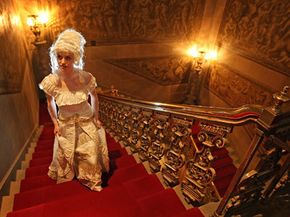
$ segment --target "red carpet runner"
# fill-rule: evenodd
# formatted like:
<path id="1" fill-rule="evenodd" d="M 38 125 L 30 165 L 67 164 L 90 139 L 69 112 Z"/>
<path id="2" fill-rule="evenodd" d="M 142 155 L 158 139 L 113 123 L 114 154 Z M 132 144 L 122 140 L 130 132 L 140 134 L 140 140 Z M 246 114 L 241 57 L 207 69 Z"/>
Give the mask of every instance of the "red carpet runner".
<path id="1" fill-rule="evenodd" d="M 41 107 L 41 111 L 40 124 L 44 125 L 43 131 L 40 137 L 28 169 L 26 171 L 25 179 L 21 181 L 20 193 L 15 195 L 13 211 L 8 214 L 7 217 L 90 217 L 94 216 L 101 217 L 192 217 L 204 217 L 198 208 L 194 208 L 186 210 L 178 198 L 174 190 L 170 189 L 164 189 L 156 176 L 152 174 L 148 174 L 142 164 L 137 164 L 133 157 L 127 154 L 126 150 L 121 147 L 116 141 L 109 136 L 107 136 L 108 145 L 111 163 L 111 170 L 109 174 L 104 174 L 104 189 L 100 192 L 95 192 L 91 191 L 82 185 L 76 180 L 67 183 L 57 184 L 47 176 L 48 166 L 52 158 L 53 134 L 53 125 L 49 122 L 49 118 L 45 114 L 45 108 Z"/>

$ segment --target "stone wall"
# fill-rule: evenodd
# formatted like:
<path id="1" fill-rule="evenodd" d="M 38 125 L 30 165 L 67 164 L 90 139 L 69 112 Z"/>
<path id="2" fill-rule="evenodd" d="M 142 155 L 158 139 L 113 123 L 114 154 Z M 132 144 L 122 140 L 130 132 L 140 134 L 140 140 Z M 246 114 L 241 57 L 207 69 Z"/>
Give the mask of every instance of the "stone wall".
<path id="1" fill-rule="evenodd" d="M 0 124 L 0 185 L 1 194 L 6 191 L 4 184 L 9 177 L 10 173 L 18 158 L 21 151 L 33 132 L 38 123 L 38 99 L 36 91 L 35 80 L 32 68 L 32 47 L 27 41 L 26 35 L 27 31 L 22 18 L 23 14 L 22 7 L 19 1 L 2 0 L 0 3 L 0 14 L 1 18 L 0 23 L 0 56 L 0 115 L 1 119 Z"/>

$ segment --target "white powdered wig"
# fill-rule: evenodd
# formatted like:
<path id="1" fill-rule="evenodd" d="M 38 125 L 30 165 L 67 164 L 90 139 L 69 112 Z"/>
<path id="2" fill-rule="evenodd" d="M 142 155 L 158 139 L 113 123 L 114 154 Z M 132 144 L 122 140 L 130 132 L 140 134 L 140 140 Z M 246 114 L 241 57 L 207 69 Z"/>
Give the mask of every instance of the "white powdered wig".
<path id="1" fill-rule="evenodd" d="M 81 33 L 78 32 L 73 29 L 68 29 L 59 34 L 59 35 L 57 39 L 51 47 L 50 46 L 49 52 L 51 64 L 52 72 L 55 73 L 58 69 L 57 56 L 57 52 L 69 52 L 73 54 L 74 60 L 74 67 L 82 70 L 83 68 L 84 63 L 83 62 L 84 46 L 86 42 L 85 38 L 83 37 Z"/>

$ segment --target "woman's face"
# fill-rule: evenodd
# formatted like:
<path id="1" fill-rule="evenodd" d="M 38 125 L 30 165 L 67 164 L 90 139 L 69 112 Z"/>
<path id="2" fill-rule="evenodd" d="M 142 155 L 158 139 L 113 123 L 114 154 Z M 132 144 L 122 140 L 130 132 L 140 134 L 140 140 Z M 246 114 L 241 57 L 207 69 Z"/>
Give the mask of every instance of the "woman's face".
<path id="1" fill-rule="evenodd" d="M 57 59 L 58 65 L 60 70 L 64 72 L 73 70 L 74 58 L 73 54 L 69 52 L 57 52 Z"/>

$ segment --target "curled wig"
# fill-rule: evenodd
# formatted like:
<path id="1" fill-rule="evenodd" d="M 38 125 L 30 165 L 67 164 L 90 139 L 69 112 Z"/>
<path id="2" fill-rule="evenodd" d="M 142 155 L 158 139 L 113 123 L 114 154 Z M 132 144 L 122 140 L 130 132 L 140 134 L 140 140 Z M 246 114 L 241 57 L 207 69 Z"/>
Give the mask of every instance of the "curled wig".
<path id="1" fill-rule="evenodd" d="M 83 64 L 84 46 L 86 42 L 86 41 L 82 34 L 73 29 L 67 29 L 59 34 L 57 39 L 56 40 L 52 45 L 49 50 L 51 65 L 52 72 L 54 73 L 58 70 L 57 53 L 62 51 L 72 53 L 74 58 L 74 67 L 82 70 L 83 68 L 84 62 Z"/>

